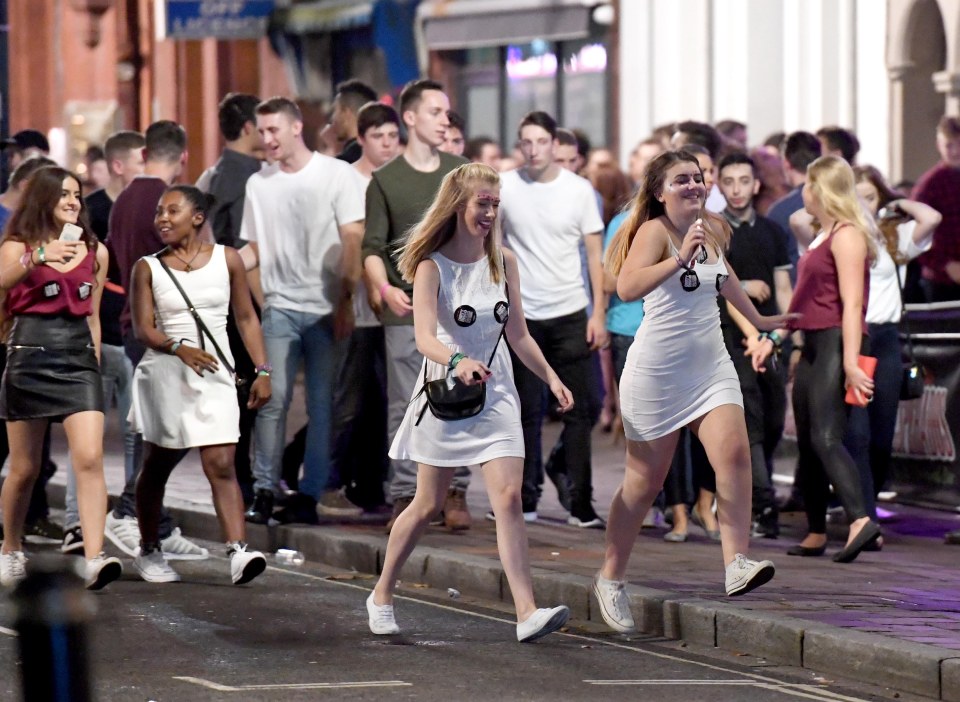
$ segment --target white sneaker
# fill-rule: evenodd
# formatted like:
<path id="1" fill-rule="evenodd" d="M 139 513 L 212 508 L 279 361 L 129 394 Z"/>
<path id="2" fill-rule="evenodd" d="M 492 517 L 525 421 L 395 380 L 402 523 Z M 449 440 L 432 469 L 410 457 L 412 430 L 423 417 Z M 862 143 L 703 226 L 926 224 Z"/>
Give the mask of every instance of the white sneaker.
<path id="1" fill-rule="evenodd" d="M 168 564 L 160 550 L 154 550 L 144 555 L 137 555 L 133 563 L 136 570 L 143 580 L 154 583 L 160 583 L 179 582 L 181 579 L 180 575 Z"/>
<path id="2" fill-rule="evenodd" d="M 7 586 L 14 586 L 26 577 L 26 566 L 27 560 L 23 551 L 15 551 L 8 553 L 0 553 L 0 585 Z"/>
<path id="3" fill-rule="evenodd" d="M 523 512 L 523 516 L 524 522 L 529 523 L 534 523 L 538 521 L 538 514 L 535 510 L 530 512 Z"/>
<path id="4" fill-rule="evenodd" d="M 369 627 L 372 633 L 378 635 L 391 635 L 399 633 L 399 628 L 396 623 L 394 615 L 394 609 L 392 605 L 377 605 L 374 601 L 374 594 L 372 591 L 366 601 L 366 606 L 368 614 L 368 621 Z"/>
<path id="5" fill-rule="evenodd" d="M 619 581 L 607 580 L 597 573 L 594 579 L 593 591 L 598 601 L 601 615 L 608 626 L 621 633 L 629 633 L 634 631 L 635 623 L 630 610 L 629 598 L 625 591 L 625 582 Z"/>
<path id="6" fill-rule="evenodd" d="M 552 608 L 544 608 L 538 609 L 525 620 L 517 624 L 517 638 L 519 642 L 532 642 L 561 628 L 567 621 L 569 617 L 569 608 L 563 605 Z"/>
<path id="7" fill-rule="evenodd" d="M 139 553 L 139 548 L 141 536 L 137 519 L 130 516 L 125 516 L 121 518 L 116 518 L 111 510 L 106 516 L 105 537 L 125 554 L 135 558 Z"/>
<path id="8" fill-rule="evenodd" d="M 749 560 L 745 555 L 737 553 L 735 559 L 725 568 L 725 587 L 727 596 L 735 596 L 745 594 L 771 580 L 775 573 L 775 566 L 770 560 L 758 561 Z"/>
<path id="9" fill-rule="evenodd" d="M 95 557 L 86 561 L 86 570 L 85 585 L 87 590 L 100 590 L 111 582 L 119 578 L 122 573 L 122 566 L 120 561 L 117 557 L 107 556 L 103 551 Z"/>
<path id="10" fill-rule="evenodd" d="M 236 585 L 246 584 L 265 571 L 266 565 L 266 559 L 260 551 L 247 551 L 247 544 L 231 544 L 228 550 L 232 581 Z"/>
<path id="11" fill-rule="evenodd" d="M 182 536 L 181 530 L 177 526 L 167 538 L 161 540 L 161 548 L 164 557 L 168 560 L 203 560 L 209 558 L 209 553 L 208 549 L 201 547 Z"/>

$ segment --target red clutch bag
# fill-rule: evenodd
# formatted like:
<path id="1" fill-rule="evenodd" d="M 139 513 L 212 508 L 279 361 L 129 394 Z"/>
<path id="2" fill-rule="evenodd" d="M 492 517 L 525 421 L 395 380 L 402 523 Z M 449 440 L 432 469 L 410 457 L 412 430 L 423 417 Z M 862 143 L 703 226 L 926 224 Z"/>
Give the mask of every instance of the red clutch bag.
<path id="1" fill-rule="evenodd" d="M 863 355 L 858 355 L 858 367 L 865 372 L 872 381 L 873 381 L 877 364 L 877 358 Z M 847 388 L 845 399 L 846 403 L 855 406 L 862 407 L 866 407 L 870 400 L 863 396 L 851 386 Z"/>

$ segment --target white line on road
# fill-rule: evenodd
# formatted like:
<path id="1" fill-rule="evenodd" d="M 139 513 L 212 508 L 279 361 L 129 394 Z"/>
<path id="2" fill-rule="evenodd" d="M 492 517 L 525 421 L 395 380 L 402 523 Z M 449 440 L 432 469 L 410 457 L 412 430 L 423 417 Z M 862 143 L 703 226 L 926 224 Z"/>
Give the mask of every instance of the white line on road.
<path id="1" fill-rule="evenodd" d="M 187 676 L 174 676 L 173 679 L 197 685 L 220 692 L 235 692 L 277 690 L 343 689 L 354 688 L 412 686 L 412 683 L 401 681 L 373 681 L 329 683 L 297 683 L 246 685 L 234 686 L 225 685 L 199 678 Z"/>
<path id="2" fill-rule="evenodd" d="M 9 635 L 7 636 L 16 637 L 18 636 L 18 632 L 12 629 L 7 628 L 0 625 L 0 634 Z"/>
<path id="3" fill-rule="evenodd" d="M 629 651 L 652 657 L 693 665 L 717 672 L 750 678 L 782 693 L 801 698 L 839 702 L 865 702 L 864 698 L 847 696 L 813 685 L 786 682 L 758 674 L 729 669 L 719 665 L 650 650 L 608 639 L 567 632 L 559 632 L 555 635 Z M 513 620 L 403 595 L 395 595 L 395 599 L 412 602 L 427 606 L 478 618 L 516 626 L 516 622 Z M 269 570 L 366 592 L 370 590 L 370 586 L 357 584 L 275 566 L 267 566 Z M 227 559 L 217 556 L 220 561 Z"/>

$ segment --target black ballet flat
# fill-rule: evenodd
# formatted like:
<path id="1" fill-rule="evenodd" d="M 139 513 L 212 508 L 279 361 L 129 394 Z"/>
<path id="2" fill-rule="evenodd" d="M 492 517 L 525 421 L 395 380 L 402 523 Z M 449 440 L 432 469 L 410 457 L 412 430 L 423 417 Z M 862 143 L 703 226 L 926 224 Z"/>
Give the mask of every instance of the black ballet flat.
<path id="1" fill-rule="evenodd" d="M 833 556 L 833 561 L 840 563 L 849 563 L 856 559 L 859 554 L 870 544 L 876 541 L 881 535 L 881 530 L 878 524 L 871 520 L 863 527 L 852 542 Z"/>
<path id="2" fill-rule="evenodd" d="M 823 556 L 826 549 L 826 545 L 818 547 L 806 547 L 798 544 L 788 548 L 786 552 L 788 556 L 813 557 Z"/>

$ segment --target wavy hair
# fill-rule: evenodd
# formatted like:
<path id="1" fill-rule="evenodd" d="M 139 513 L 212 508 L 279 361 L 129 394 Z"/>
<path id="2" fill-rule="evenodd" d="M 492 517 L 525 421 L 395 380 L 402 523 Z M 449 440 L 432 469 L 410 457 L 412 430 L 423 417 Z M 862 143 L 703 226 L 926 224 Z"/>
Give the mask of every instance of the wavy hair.
<path id="1" fill-rule="evenodd" d="M 869 165 L 859 165 L 853 167 L 855 183 L 869 183 L 876 189 L 878 196 L 878 209 L 884 207 L 891 202 L 906 197 L 891 187 L 877 168 Z M 877 227 L 883 239 L 886 248 L 891 257 L 898 264 L 906 264 L 909 260 L 899 251 L 899 235 L 896 227 L 904 220 L 898 220 L 876 221 Z"/>
<path id="2" fill-rule="evenodd" d="M 13 213 L 5 229 L 3 240 L 19 241 L 30 248 L 34 248 L 59 235 L 59 228 L 54 216 L 54 210 L 62 197 L 64 179 L 71 178 L 76 182 L 80 191 L 79 203 L 80 209 L 77 225 L 83 229 L 81 240 L 89 250 L 96 250 L 98 239 L 87 224 L 86 206 L 83 198 L 82 183 L 79 177 L 70 171 L 58 166 L 45 166 L 36 170 L 29 178 L 18 208 Z"/>
<path id="3" fill-rule="evenodd" d="M 618 275 L 628 254 L 637 232 L 642 224 L 666 214 L 665 205 L 656 198 L 663 191 L 667 170 L 680 163 L 692 163 L 700 169 L 699 163 L 695 155 L 683 149 L 663 152 L 653 159 L 646 168 L 642 181 L 629 209 L 629 213 L 617 231 L 609 246 L 604 262 L 606 269 L 614 276 Z M 729 227 L 721 217 L 712 216 L 704 210 L 701 202 L 701 216 L 706 225 L 706 235 L 711 244 L 716 248 L 725 250 L 729 236 Z"/>
<path id="4" fill-rule="evenodd" d="M 412 283 L 419 263 L 450 240 L 456 231 L 458 212 L 465 208 L 468 200 L 479 186 L 500 186 L 500 175 L 491 167 L 478 163 L 468 163 L 460 166 L 446 175 L 443 179 L 435 199 L 420 221 L 409 230 L 404 241 L 396 252 L 398 270 L 405 281 Z M 504 275 L 501 255 L 499 251 L 500 233 L 499 220 L 495 220 L 494 225 L 484 240 L 484 247 L 489 263 L 493 281 L 499 284 Z"/>
<path id="5" fill-rule="evenodd" d="M 806 187 L 810 187 L 810 195 L 819 203 L 825 214 L 837 222 L 853 225 L 864 237 L 870 262 L 875 259 L 877 247 L 877 228 L 873 218 L 866 210 L 861 200 L 856 194 L 854 173 L 851 167 L 843 158 L 828 155 L 819 157 L 808 166 Z M 821 228 L 821 224 L 815 220 L 813 226 L 815 232 Z"/>

